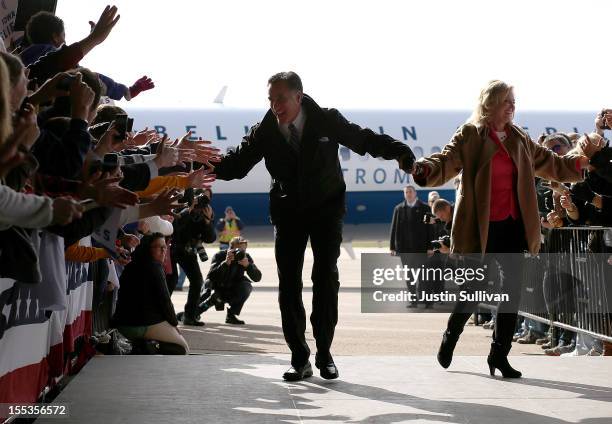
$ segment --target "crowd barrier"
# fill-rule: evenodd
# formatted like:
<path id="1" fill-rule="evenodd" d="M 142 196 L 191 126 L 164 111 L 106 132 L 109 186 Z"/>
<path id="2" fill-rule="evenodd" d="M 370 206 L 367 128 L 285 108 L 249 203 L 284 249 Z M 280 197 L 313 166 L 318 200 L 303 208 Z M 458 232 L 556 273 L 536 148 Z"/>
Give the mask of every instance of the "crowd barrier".
<path id="1" fill-rule="evenodd" d="M 568 227 L 550 230 L 546 238 L 540 255 L 526 257 L 523 270 L 522 293 L 519 314 L 525 317 L 551 326 L 589 335 L 602 341 L 612 342 L 611 317 L 612 289 L 612 253 L 608 253 L 612 245 L 612 229 L 601 227 Z M 495 310 L 497 305 L 481 303 L 480 307 Z"/>
<path id="2" fill-rule="evenodd" d="M 58 246 L 51 235 L 42 231 L 39 258 L 44 282 L 36 284 L 28 284 L 9 278 L 0 278 L 0 403 L 12 404 L 37 402 L 61 383 L 63 378 L 77 372 L 95 353 L 89 342 L 92 331 L 92 313 L 93 283 L 89 274 L 89 263 L 63 262 L 63 243 Z M 47 266 L 46 259 L 57 262 L 51 271 Z"/>

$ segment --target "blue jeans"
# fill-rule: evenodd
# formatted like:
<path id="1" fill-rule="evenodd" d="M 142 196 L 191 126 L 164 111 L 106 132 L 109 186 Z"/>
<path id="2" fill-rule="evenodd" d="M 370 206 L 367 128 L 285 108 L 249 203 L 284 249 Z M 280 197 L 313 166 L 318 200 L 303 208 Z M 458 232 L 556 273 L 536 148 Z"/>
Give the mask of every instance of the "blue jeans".
<path id="1" fill-rule="evenodd" d="M 178 267 L 178 275 L 177 284 L 175 288 L 176 289 L 181 290 L 183 286 L 184 282 L 186 278 L 186 275 L 184 271 L 180 265 Z"/>

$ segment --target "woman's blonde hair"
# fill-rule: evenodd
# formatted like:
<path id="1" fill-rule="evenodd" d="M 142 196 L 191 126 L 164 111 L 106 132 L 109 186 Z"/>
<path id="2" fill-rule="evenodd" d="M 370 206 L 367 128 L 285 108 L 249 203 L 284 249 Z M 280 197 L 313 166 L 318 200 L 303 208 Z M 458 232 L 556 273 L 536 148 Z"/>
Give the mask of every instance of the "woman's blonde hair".
<path id="1" fill-rule="evenodd" d="M 471 116 L 467 122 L 476 125 L 486 125 L 491 119 L 495 111 L 504 101 L 509 92 L 513 90 L 513 87 L 502 81 L 498 80 L 492 80 L 481 90 L 478 103 Z"/>
<path id="2" fill-rule="evenodd" d="M 0 59 L 0 146 L 4 144 L 4 143 L 11 133 L 12 131 L 11 109 L 10 98 L 11 88 L 9 80 L 9 72 L 4 60 Z"/>

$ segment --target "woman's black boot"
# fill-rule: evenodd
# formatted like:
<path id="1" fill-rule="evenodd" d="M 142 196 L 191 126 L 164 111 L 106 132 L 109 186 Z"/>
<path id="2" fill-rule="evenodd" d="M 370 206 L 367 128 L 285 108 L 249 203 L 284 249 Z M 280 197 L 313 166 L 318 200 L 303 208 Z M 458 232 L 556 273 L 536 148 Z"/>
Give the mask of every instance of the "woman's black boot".
<path id="1" fill-rule="evenodd" d="M 452 334 L 448 329 L 443 334 L 442 341 L 437 355 L 437 359 L 440 365 L 445 369 L 449 367 L 452 361 L 454 350 L 459 337 L 460 336 Z"/>
<path id="2" fill-rule="evenodd" d="M 510 346 L 506 347 L 494 342 L 491 345 L 491 349 L 487 361 L 489 367 L 490 375 L 493 376 L 498 368 L 504 378 L 519 378 L 523 375 L 521 372 L 512 368 L 507 359 L 508 354 L 510 350 Z"/>

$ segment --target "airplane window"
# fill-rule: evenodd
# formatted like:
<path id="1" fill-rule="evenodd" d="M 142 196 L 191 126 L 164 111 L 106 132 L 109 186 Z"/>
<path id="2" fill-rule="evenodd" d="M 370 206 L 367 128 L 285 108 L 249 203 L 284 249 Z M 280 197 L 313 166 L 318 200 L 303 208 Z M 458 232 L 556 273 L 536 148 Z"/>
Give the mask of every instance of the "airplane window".
<path id="1" fill-rule="evenodd" d="M 431 149 L 431 154 L 438 153 L 440 153 L 441 152 L 441 148 L 438 146 L 433 146 Z"/>
<path id="2" fill-rule="evenodd" d="M 349 161 L 350 159 L 350 149 L 346 148 L 348 147 L 341 146 L 339 150 L 339 153 L 342 161 Z"/>
<path id="3" fill-rule="evenodd" d="M 424 152 L 422 148 L 417 146 L 416 146 L 412 148 L 414 154 L 417 158 L 424 157 Z"/>

